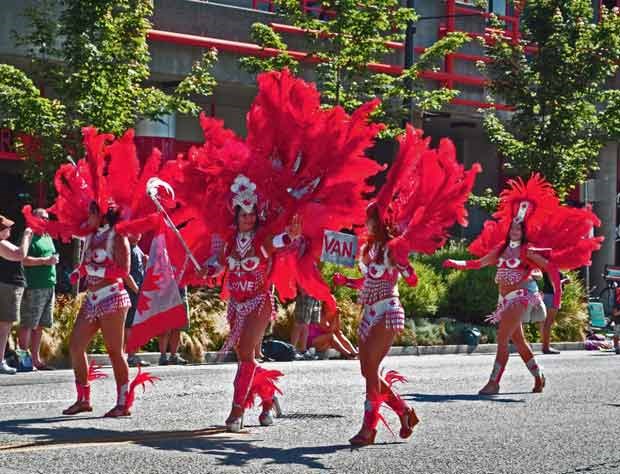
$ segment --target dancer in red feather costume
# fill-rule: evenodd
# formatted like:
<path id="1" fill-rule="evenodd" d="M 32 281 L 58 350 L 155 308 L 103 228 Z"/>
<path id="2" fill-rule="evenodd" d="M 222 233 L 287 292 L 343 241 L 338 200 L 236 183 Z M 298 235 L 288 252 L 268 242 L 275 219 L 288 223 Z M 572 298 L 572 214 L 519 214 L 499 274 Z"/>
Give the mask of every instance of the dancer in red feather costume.
<path id="1" fill-rule="evenodd" d="M 363 224 L 366 205 L 363 195 L 373 189 L 364 182 L 382 168 L 363 154 L 383 126 L 368 123 L 368 116 L 377 105 L 377 101 L 365 104 L 350 116 L 341 108 L 321 109 L 319 94 L 314 86 L 294 77 L 287 70 L 259 75 L 258 94 L 247 116 L 248 138 L 244 141 L 223 127 L 223 122 L 201 116 L 205 145 L 191 149 L 187 154 L 166 165 L 161 177 L 175 188 L 179 209 L 172 214 L 175 221 L 183 217 L 187 223 L 180 231 L 198 260 L 204 263 L 204 275 L 223 279 L 223 297 L 228 299 L 229 337 L 222 350 L 234 349 L 238 360 L 232 407 L 225 425 L 234 433 L 242 428 L 245 409 L 251 406 L 256 395 L 262 400 L 261 425 L 271 425 L 275 383 L 282 373 L 262 369 L 254 359 L 254 351 L 274 313 L 272 290 L 274 285 L 281 300 L 294 298 L 298 287 L 308 294 L 324 302 L 328 311 L 336 311 L 335 301 L 317 266 L 325 230 L 347 228 Z M 191 270 L 186 278 L 192 279 Z"/>
<path id="2" fill-rule="evenodd" d="M 390 348 L 397 333 L 404 329 L 404 311 L 399 301 L 397 284 L 400 274 L 411 287 L 417 285 L 417 277 L 408 260 L 410 252 L 432 253 L 445 244 L 448 229 L 457 222 L 465 226 L 467 214 L 465 205 L 477 174 L 481 169 L 477 163 L 468 172 L 456 162 L 454 145 L 448 140 L 442 140 L 438 150 L 429 149 L 429 138 L 423 140 L 421 131 L 408 127 L 405 135 L 400 138 L 400 150 L 376 199 L 367 209 L 367 243 L 361 250 L 360 267 L 364 276 L 358 279 L 352 279 L 339 274 L 334 275 L 334 284 L 352 287 L 359 290 L 358 302 L 363 303 L 363 316 L 359 328 L 359 355 L 362 374 L 366 380 L 366 399 L 362 428 L 349 442 L 355 446 L 373 444 L 380 418 L 379 409 L 383 402 L 398 415 L 401 421 L 400 438 L 409 438 L 418 420 L 415 412 L 392 388 L 393 382 L 406 380 L 399 374 L 391 370 L 385 377 L 381 377 L 379 367 Z"/>
<path id="3" fill-rule="evenodd" d="M 75 284 L 84 277 L 87 284 L 86 297 L 79 312 L 71 334 L 70 351 L 78 400 L 62 413 L 68 415 L 92 411 L 90 399 L 90 381 L 101 376 L 89 369 L 86 354 L 86 349 L 98 330 L 102 331 L 105 344 L 112 364 L 117 387 L 117 402 L 105 417 L 129 416 L 136 387 L 154 379 L 148 373 L 138 374 L 133 383 L 129 384 L 129 369 L 122 350 L 125 316 L 131 304 L 123 282 L 129 273 L 130 256 L 128 239 L 116 232 L 116 224 L 131 213 L 138 217 L 146 180 L 158 169 L 159 154 L 155 153 L 141 173 L 133 141 L 133 130 L 116 141 L 112 135 L 98 134 L 96 128 L 83 128 L 84 146 L 87 156 L 74 164 L 67 164 L 60 167 L 55 176 L 55 184 L 58 195 L 54 205 L 47 210 L 57 218 L 51 221 L 43 220 L 33 215 L 29 206 L 24 207 L 25 219 L 37 233 L 48 233 L 57 238 L 67 240 L 74 236 L 80 236 L 85 242 L 80 264 L 71 276 Z"/>
<path id="4" fill-rule="evenodd" d="M 499 393 L 501 379 L 509 356 L 509 342 L 512 341 L 535 381 L 533 391 L 539 393 L 543 391 L 546 380 L 524 336 L 522 322 L 544 320 L 545 308 L 541 295 L 537 290 L 530 289 L 531 275 L 534 270 L 539 269 L 547 273 L 554 288 L 554 307 L 559 307 L 561 298 L 560 269 L 567 270 L 589 265 L 592 252 L 599 248 L 603 237 L 591 237 L 593 227 L 600 225 L 600 221 L 589 208 L 577 209 L 561 205 L 552 187 L 538 174 L 534 174 L 526 183 L 519 179 L 510 181 L 507 189 L 501 193 L 499 209 L 494 215 L 495 220 L 487 221 L 481 234 L 469 247 L 471 253 L 481 258 L 477 260 L 464 261 L 446 260 L 444 266 L 461 270 L 476 269 L 492 265 L 498 266 L 495 280 L 499 288 L 499 301 L 497 309 L 488 319 L 499 324 L 497 335 L 497 353 L 489 381 L 479 392 L 482 396 Z"/>

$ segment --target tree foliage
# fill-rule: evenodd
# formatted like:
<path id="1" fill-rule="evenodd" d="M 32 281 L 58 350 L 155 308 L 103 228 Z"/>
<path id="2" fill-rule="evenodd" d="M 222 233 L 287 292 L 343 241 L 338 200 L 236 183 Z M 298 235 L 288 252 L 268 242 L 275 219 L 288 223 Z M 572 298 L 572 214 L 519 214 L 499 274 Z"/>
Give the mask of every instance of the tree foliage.
<path id="1" fill-rule="evenodd" d="M 490 81 L 490 89 L 494 97 L 514 106 L 514 112 L 505 120 L 496 113 L 486 114 L 485 125 L 491 139 L 518 174 L 524 175 L 536 171 L 541 171 L 563 197 L 575 186 L 587 178 L 597 167 L 597 158 L 601 149 L 607 142 L 620 138 L 620 92 L 611 82 L 617 71 L 620 58 L 620 15 L 603 8 L 599 23 L 595 22 L 591 0 L 527 0 L 521 17 L 522 41 L 515 43 L 498 35 L 486 48 L 493 61 L 485 67 Z M 526 45 L 536 45 L 537 51 L 526 50 Z"/>
<path id="2" fill-rule="evenodd" d="M 29 30 L 15 35 L 17 46 L 27 47 L 31 61 L 30 71 L 35 83 L 44 84 L 51 99 L 42 98 L 38 90 L 25 74 L 7 65 L 0 68 L 0 111 L 0 126 L 36 136 L 39 146 L 38 155 L 44 157 L 43 164 L 36 160 L 30 160 L 27 176 L 36 181 L 50 178 L 53 172 L 68 153 L 77 153 L 80 146 L 80 128 L 86 125 L 94 125 L 102 131 L 119 135 L 142 118 L 155 119 L 173 111 L 184 113 L 197 114 L 200 108 L 190 99 L 194 95 L 209 95 L 216 84 L 209 71 L 216 58 L 215 52 L 209 51 L 195 64 L 191 73 L 170 92 L 148 85 L 150 57 L 146 38 L 153 9 L 152 0 L 43 0 L 36 6 L 25 9 L 24 14 L 30 24 Z"/>
<path id="3" fill-rule="evenodd" d="M 323 0 L 315 3 L 321 7 L 321 14 L 305 13 L 298 0 L 275 0 L 277 11 L 286 22 L 302 29 L 305 33 L 303 40 L 303 50 L 317 60 L 316 71 L 318 87 L 327 105 L 340 105 L 350 111 L 366 101 L 378 96 L 383 99 L 382 109 L 375 115 L 375 119 L 387 123 L 392 133 L 398 131 L 408 111 L 404 105 L 405 101 L 411 100 L 420 117 L 422 111 L 438 110 L 457 95 L 458 91 L 446 88 L 430 89 L 419 76 L 420 71 L 438 68 L 446 53 L 453 52 L 467 42 L 468 38 L 465 34 L 453 33 L 441 39 L 425 51 L 411 68 L 397 75 L 374 71 L 367 66 L 373 63 L 385 63 L 387 57 L 394 56 L 395 50 L 386 42 L 403 41 L 407 24 L 418 19 L 416 14 L 412 9 L 401 7 L 400 0 L 369 0 L 362 2 L 355 0 Z M 268 58 L 241 58 L 242 67 L 252 73 L 288 67 L 293 70 L 299 70 L 300 63 L 289 54 L 287 42 L 268 25 L 258 23 L 253 25 L 251 33 L 253 40 L 265 48 L 272 48 L 282 51 L 280 55 Z"/>

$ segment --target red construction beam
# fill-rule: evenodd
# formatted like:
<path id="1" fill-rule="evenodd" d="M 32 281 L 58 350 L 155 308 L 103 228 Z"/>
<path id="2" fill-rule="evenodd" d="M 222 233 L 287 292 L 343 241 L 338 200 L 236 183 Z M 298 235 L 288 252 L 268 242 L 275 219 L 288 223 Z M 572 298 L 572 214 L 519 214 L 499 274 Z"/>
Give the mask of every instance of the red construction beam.
<path id="1" fill-rule="evenodd" d="M 512 111 L 514 110 L 514 107 L 503 104 L 494 104 L 486 102 L 477 101 L 458 98 L 454 98 L 451 103 L 456 105 L 460 105 L 478 108 L 484 108 L 482 109 L 490 108 L 494 108 L 499 110 Z"/>
<path id="2" fill-rule="evenodd" d="M 23 157 L 13 152 L 0 152 L 0 160 L 6 160 L 21 161 L 25 160 L 25 157 Z"/>
<path id="3" fill-rule="evenodd" d="M 233 53 L 261 57 L 275 57 L 283 52 L 273 48 L 264 48 L 256 44 L 225 40 L 158 30 L 150 30 L 147 36 L 149 40 L 187 46 L 206 48 L 212 48 Z M 445 82 L 454 82 L 469 85 L 484 87 L 487 81 L 483 78 L 452 74 L 444 72 L 425 71 L 421 73 L 421 78 Z M 395 75 L 402 74 L 403 66 L 380 63 L 370 63 L 367 67 L 372 71 Z M 287 50 L 286 52 L 293 58 L 302 62 L 316 64 L 321 62 L 320 58 L 303 52 Z"/>
<path id="4" fill-rule="evenodd" d="M 205 48 L 215 48 L 221 51 L 260 57 L 274 57 L 279 55 L 283 52 L 274 48 L 264 48 L 256 44 L 226 40 L 215 38 L 198 36 L 165 31 L 157 30 L 149 30 L 147 36 L 148 40 L 181 45 Z M 318 58 L 310 54 L 298 51 L 287 50 L 286 53 L 295 59 L 304 62 L 317 64 L 322 61 Z"/>

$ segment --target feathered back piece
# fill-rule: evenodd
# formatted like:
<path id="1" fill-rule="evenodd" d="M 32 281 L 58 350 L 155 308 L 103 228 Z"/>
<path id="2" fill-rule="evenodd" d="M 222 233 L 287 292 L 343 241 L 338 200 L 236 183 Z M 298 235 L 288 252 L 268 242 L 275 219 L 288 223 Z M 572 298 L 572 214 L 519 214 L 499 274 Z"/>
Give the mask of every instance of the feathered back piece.
<path id="1" fill-rule="evenodd" d="M 549 260 L 558 268 L 564 270 L 574 269 L 591 263 L 591 254 L 600 248 L 603 237 L 593 237 L 593 228 L 600 226 L 600 221 L 590 208 L 574 208 L 561 204 L 551 185 L 540 174 L 534 173 L 526 183 L 520 178 L 508 181 L 508 187 L 500 195 L 500 202 L 497 212 L 493 214 L 494 220 L 487 221 L 480 236 L 469 246 L 469 251 L 476 256 L 482 257 L 505 243 L 512 222 L 522 222 L 525 230 L 525 238 L 530 247 L 550 249 Z"/>
<path id="2" fill-rule="evenodd" d="M 368 116 L 377 107 L 378 101 L 367 103 L 350 116 L 341 108 L 321 109 L 319 94 L 314 86 L 292 76 L 287 70 L 261 74 L 258 79 L 259 92 L 247 116 L 248 140 L 242 140 L 224 128 L 221 121 L 201 116 L 201 123 L 205 136 L 205 144 L 190 151 L 165 167 L 164 175 L 170 176 L 178 198 L 196 215 L 183 233 L 192 241 L 190 228 L 202 229 L 202 243 L 213 242 L 211 236 L 217 235 L 225 239 L 234 231 L 234 206 L 257 208 L 260 225 L 256 239 L 260 242 L 263 236 L 282 232 L 296 213 L 302 218 L 305 242 L 303 258 L 308 261 L 287 269 L 277 261 L 274 266 L 274 277 L 282 298 L 293 297 L 298 283 L 310 294 L 322 298 L 330 292 L 326 284 L 319 283 L 315 274 L 310 278 L 307 270 L 319 259 L 324 229 L 339 229 L 363 223 L 366 204 L 362 194 L 371 190 L 364 180 L 381 170 L 381 166 L 364 155 L 364 151 L 371 146 L 382 125 L 368 123 Z M 302 268 L 306 274 L 296 274 L 295 268 Z"/>
<path id="3" fill-rule="evenodd" d="M 55 220 L 45 221 L 33 215 L 31 206 L 25 206 L 23 212 L 28 225 L 37 233 L 47 233 L 64 241 L 70 240 L 72 235 L 78 236 L 87 234 L 92 230 L 86 227 L 90 204 L 96 202 L 101 213 L 106 213 L 111 204 L 120 208 L 122 218 L 136 217 L 146 205 L 145 183 L 148 178 L 156 173 L 159 168 L 159 154 L 156 149 L 142 172 L 133 141 L 134 133 L 131 129 L 118 139 L 109 134 L 101 134 L 93 127 L 84 127 L 82 131 L 85 156 L 76 163 L 61 165 L 56 174 L 54 180 L 57 196 L 55 202 L 47 211 L 55 216 Z"/>
<path id="4" fill-rule="evenodd" d="M 430 149 L 430 138 L 423 138 L 423 132 L 408 126 L 405 134 L 399 138 L 400 148 L 398 154 L 374 203 L 381 219 L 393 239 L 390 245 L 391 250 L 403 259 L 411 252 L 432 253 L 444 244 L 448 236 L 448 229 L 456 223 L 467 225 L 467 212 L 465 205 L 474 184 L 475 178 L 482 168 L 476 162 L 469 171 L 457 162 L 455 148 L 451 140 L 443 139 L 437 149 Z"/>

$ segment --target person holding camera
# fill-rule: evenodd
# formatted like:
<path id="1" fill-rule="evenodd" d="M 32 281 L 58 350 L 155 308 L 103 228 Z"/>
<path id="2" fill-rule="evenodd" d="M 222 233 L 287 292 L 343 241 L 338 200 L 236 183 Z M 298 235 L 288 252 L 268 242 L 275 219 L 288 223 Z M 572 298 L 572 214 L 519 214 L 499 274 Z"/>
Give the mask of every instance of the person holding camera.
<path id="1" fill-rule="evenodd" d="M 27 255 L 32 237 L 32 232 L 31 228 L 26 228 L 18 247 L 9 241 L 14 221 L 0 215 L 0 374 L 16 374 L 16 369 L 8 366 L 4 357 L 8 339 L 12 324 L 18 319 L 25 286 L 25 281 L 22 262 Z"/>

